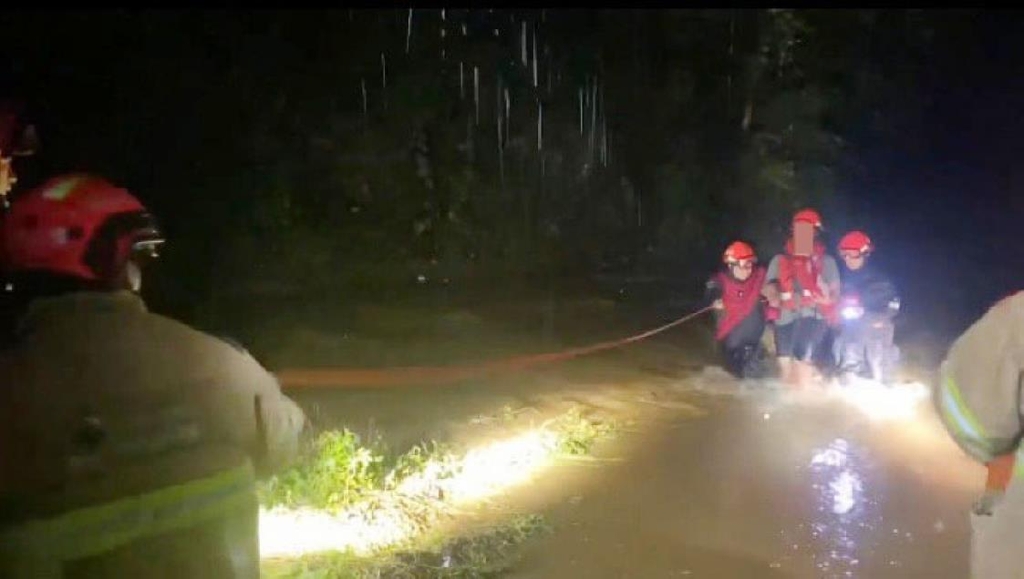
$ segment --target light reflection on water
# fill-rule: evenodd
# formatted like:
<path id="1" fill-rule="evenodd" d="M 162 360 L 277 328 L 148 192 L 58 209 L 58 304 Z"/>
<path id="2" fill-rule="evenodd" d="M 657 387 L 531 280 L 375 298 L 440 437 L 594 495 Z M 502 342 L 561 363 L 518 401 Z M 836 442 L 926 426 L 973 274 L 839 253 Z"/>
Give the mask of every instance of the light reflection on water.
<path id="1" fill-rule="evenodd" d="M 818 577 L 863 577 L 862 563 L 875 552 L 879 542 L 876 530 L 882 528 L 883 519 L 879 501 L 884 493 L 884 478 L 874 471 L 872 462 L 861 447 L 843 438 L 836 438 L 825 447 L 814 449 L 805 469 L 811 485 L 813 505 L 811 520 L 796 530 L 795 536 L 788 537 L 794 551 L 811 550 Z"/>
<path id="2" fill-rule="evenodd" d="M 814 492 L 815 506 L 813 533 L 818 547 L 815 551 L 815 566 L 826 575 L 853 577 L 860 558 L 858 551 L 861 536 L 865 530 L 871 530 L 877 504 L 865 494 L 864 465 L 859 454 L 854 452 L 851 444 L 843 438 L 836 438 L 827 447 L 813 451 L 809 471 Z"/>

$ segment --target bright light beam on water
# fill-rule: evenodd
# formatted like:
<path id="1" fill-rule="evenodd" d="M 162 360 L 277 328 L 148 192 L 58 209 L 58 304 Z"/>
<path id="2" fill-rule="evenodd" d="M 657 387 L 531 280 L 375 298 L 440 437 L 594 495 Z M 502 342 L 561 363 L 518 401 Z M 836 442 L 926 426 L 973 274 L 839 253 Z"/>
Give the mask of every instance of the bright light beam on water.
<path id="1" fill-rule="evenodd" d="M 844 401 L 858 409 L 870 419 L 876 421 L 894 421 L 911 419 L 916 416 L 921 402 L 929 397 L 929 389 L 921 383 L 912 383 L 893 387 L 889 387 L 867 380 L 863 380 L 855 385 L 837 390 L 837 396 Z"/>
<path id="2" fill-rule="evenodd" d="M 398 507 L 369 509 L 364 505 L 356 505 L 336 515 L 309 508 L 260 510 L 260 554 L 263 558 L 292 557 L 319 552 L 352 550 L 358 553 L 366 553 L 411 537 L 420 527 L 411 515 Z M 403 480 L 394 494 L 411 499 L 444 497 L 444 503 L 455 504 L 481 500 L 529 479 L 550 463 L 558 444 L 558 435 L 548 430 L 538 429 L 507 439 L 475 448 L 453 463 L 430 462 L 422 472 Z"/>

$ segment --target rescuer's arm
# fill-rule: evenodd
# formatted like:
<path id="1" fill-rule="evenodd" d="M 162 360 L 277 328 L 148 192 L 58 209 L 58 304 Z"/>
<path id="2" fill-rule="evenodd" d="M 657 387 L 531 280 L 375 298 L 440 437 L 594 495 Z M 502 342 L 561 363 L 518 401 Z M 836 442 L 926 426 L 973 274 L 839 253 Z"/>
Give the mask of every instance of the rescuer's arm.
<path id="1" fill-rule="evenodd" d="M 768 302 L 769 306 L 776 308 L 780 306 L 780 295 L 778 283 L 779 267 L 779 257 L 775 255 L 769 263 L 765 277 L 765 281 L 761 292 Z"/>
<path id="2" fill-rule="evenodd" d="M 964 451 L 977 461 L 988 464 L 996 457 L 1015 452 L 1021 433 L 1020 383 L 1024 353 L 1021 332 L 1024 328 L 1024 293 L 1019 293 L 998 303 L 964 332 L 954 343 L 940 369 L 935 401 L 943 423 L 954 439 Z"/>
<path id="3" fill-rule="evenodd" d="M 214 342 L 219 361 L 219 378 L 215 381 L 218 392 L 215 396 L 214 410 L 219 412 L 220 425 L 215 427 L 229 440 L 250 452 L 258 474 L 267 475 L 286 466 L 298 457 L 302 440 L 310 432 L 307 416 L 298 405 L 283 393 L 275 377 L 265 369 L 249 354 L 218 340 Z"/>
<path id="4" fill-rule="evenodd" d="M 900 302 L 897 290 L 889 278 L 880 273 L 877 278 L 867 285 L 865 289 L 864 304 L 873 316 L 880 317 L 886 320 L 892 320 L 899 313 Z"/>
<path id="5" fill-rule="evenodd" d="M 722 303 L 721 299 L 723 294 L 723 289 L 720 284 L 717 276 L 713 276 L 705 283 L 705 302 L 713 305 L 716 309 L 720 309 L 722 307 Z"/>
<path id="6" fill-rule="evenodd" d="M 254 410 L 259 421 L 257 435 L 265 453 L 261 465 L 257 463 L 257 471 L 272 472 L 288 465 L 298 457 L 303 441 L 310 433 L 311 426 L 306 415 L 293 400 L 281 392 L 280 386 L 275 377 L 261 368 L 265 376 L 258 384 L 254 406 Z"/>
<path id="7" fill-rule="evenodd" d="M 881 279 L 879 291 L 884 301 L 883 301 L 887 318 L 891 320 L 899 313 L 901 303 L 898 290 L 891 278 L 883 274 Z"/>
<path id="8" fill-rule="evenodd" d="M 834 258 L 827 254 L 822 261 L 822 265 L 821 280 L 824 285 L 823 290 L 828 304 L 837 301 L 841 293 L 841 279 L 838 266 Z"/>

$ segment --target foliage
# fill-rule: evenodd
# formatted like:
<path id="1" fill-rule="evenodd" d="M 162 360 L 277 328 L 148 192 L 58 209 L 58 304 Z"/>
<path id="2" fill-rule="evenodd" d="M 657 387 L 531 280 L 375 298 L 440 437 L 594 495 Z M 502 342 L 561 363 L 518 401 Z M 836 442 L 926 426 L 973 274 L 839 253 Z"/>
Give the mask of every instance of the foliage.
<path id="1" fill-rule="evenodd" d="M 572 456 L 576 456 L 589 454 L 596 443 L 609 437 L 617 430 L 617 425 L 613 421 L 591 419 L 583 415 L 580 408 L 575 407 L 559 418 L 554 425 L 559 434 L 558 445 L 560 452 Z"/>
<path id="2" fill-rule="evenodd" d="M 458 474 L 459 455 L 450 448 L 435 441 L 421 444 L 400 455 L 390 454 L 380 437 L 364 444 L 353 432 L 343 430 L 321 432 L 312 452 L 298 465 L 260 485 L 260 502 L 265 507 L 309 507 L 334 511 L 351 506 L 365 507 L 364 516 L 371 516 L 373 510 L 396 506 L 427 529 L 444 505 L 442 501 L 432 501 L 420 496 L 398 499 L 393 492 L 409 477 L 426 474 L 435 483 Z M 379 549 L 370 555 L 358 556 L 352 553 L 331 553 L 284 561 L 269 561 L 263 567 L 268 577 L 488 577 L 505 571 L 515 559 L 520 544 L 531 536 L 547 531 L 547 523 L 538 515 L 517 515 L 481 530 L 456 536 L 435 532 L 409 539 L 403 543 Z M 555 434 L 553 452 L 573 456 L 588 455 L 596 443 L 613 435 L 618 425 L 613 421 L 586 416 L 581 408 L 576 406 L 547 422 L 541 427 Z M 505 423 L 513 421 L 517 412 L 506 405 L 495 416 Z"/>
<path id="3" fill-rule="evenodd" d="M 312 449 L 298 464 L 262 483 L 260 489 L 261 503 L 266 506 L 309 507 L 331 510 L 338 510 L 356 503 L 376 493 L 391 490 L 406 477 L 424 471 L 429 464 L 448 465 L 454 458 L 450 449 L 436 441 L 424 442 L 399 455 L 390 452 L 380 436 L 364 444 L 357 434 L 347 429 L 324 431 L 318 435 Z"/>
<path id="4" fill-rule="evenodd" d="M 902 119 L 879 116 L 881 104 L 905 102 L 914 79 L 887 58 L 895 49 L 903 63 L 919 62 L 941 32 L 921 13 L 781 10 L 554 11 L 421 10 L 396 10 L 268 13 L 251 15 L 130 13 L 22 15 L 10 38 L 28 98 L 44 116 L 45 158 L 36 176 L 68 167 L 88 168 L 125 183 L 162 216 L 171 239 L 155 293 L 174 305 L 203 301 L 211 288 L 250 290 L 270 282 L 300 293 L 306 287 L 352 290 L 368 265 L 395 270 L 379 284 L 403 283 L 409 263 L 439 261 L 468 276 L 477 267 L 509 275 L 572 268 L 584 273 L 614 262 L 632 270 L 644 263 L 665 273 L 708 265 L 731 237 L 747 237 L 772 250 L 781 245 L 788 213 L 801 204 L 843 209 L 844 184 L 858 177 L 857 151 L 848 140 L 900 135 L 896 123 L 914 122 L 909 108 Z M 55 29 L 77 50 L 71 56 L 34 40 Z M 521 46 L 523 29 L 528 39 L 525 66 Z M 538 75 L 534 87 L 534 37 Z"/>
<path id="5" fill-rule="evenodd" d="M 455 449 L 437 441 L 423 442 L 400 454 L 390 451 L 380 435 L 365 442 L 354 432 L 345 429 L 323 431 L 317 437 L 312 448 L 296 465 L 262 483 L 260 489 L 261 504 L 265 506 L 308 507 L 332 510 L 339 510 L 379 493 L 393 490 L 408 477 L 430 471 L 431 475 L 440 478 L 450 477 L 457 469 L 458 454 Z M 571 455 L 588 454 L 594 444 L 614 433 L 617 427 L 614 422 L 586 416 L 579 407 L 574 407 L 552 421 L 547 427 L 556 434 L 558 451 Z M 505 421 L 513 420 L 515 413 L 507 405 L 500 413 Z"/>

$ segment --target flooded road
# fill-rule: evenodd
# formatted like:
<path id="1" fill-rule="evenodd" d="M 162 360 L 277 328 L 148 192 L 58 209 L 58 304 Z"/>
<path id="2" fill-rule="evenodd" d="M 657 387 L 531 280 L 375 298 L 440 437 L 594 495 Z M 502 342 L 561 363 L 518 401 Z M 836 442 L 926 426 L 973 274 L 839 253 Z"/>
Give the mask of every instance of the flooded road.
<path id="1" fill-rule="evenodd" d="M 480 434 L 480 415 L 501 415 L 503 407 L 527 422 L 575 407 L 637 419 L 599 452 L 595 460 L 559 464 L 507 497 L 511 510 L 544 514 L 554 532 L 526 545 L 520 563 L 506 576 L 519 579 L 548 578 L 760 577 L 959 578 L 968 576 L 968 508 L 983 487 L 984 470 L 964 456 L 940 425 L 929 400 L 921 400 L 910 414 L 885 413 L 895 401 L 884 396 L 847 400 L 824 394 L 794 396 L 757 385 L 751 390 L 708 370 L 710 338 L 705 326 L 696 325 L 609 353 L 541 369 L 482 378 L 448 386 L 321 390 L 297 393 L 300 401 L 327 426 L 344 425 L 369 435 L 378 430 L 399 450 L 422 439 L 471 442 Z M 574 317 L 568 344 L 596 342 L 617 329 L 657 325 L 646 319 L 618 319 L 615 312 L 596 309 Z M 339 342 L 328 335 L 285 340 L 308 360 L 338 364 L 347 350 L 332 350 Z M 451 349 L 470 360 L 496 330 L 479 320 L 453 335 Z M 494 351 L 504 351 L 512 341 L 495 341 Z M 522 349 L 531 353 L 544 348 L 533 342 Z M 439 340 L 416 342 L 422 346 L 437 346 Z"/>
<path id="2" fill-rule="evenodd" d="M 549 511 L 555 526 L 554 534 L 529 548 L 521 565 L 510 577 L 863 577 L 966 577 L 969 538 L 966 511 L 983 481 L 983 470 L 966 459 L 942 431 L 927 400 L 922 402 L 915 417 L 879 422 L 845 403 L 813 397 L 781 402 L 776 394 L 752 397 L 720 396 L 704 400 L 708 413 L 700 419 L 674 418 L 669 412 L 629 436 L 614 453 L 622 459 L 581 475 L 572 472 L 552 473 L 547 483 L 558 488 L 560 478 L 570 498 L 556 503 Z"/>

